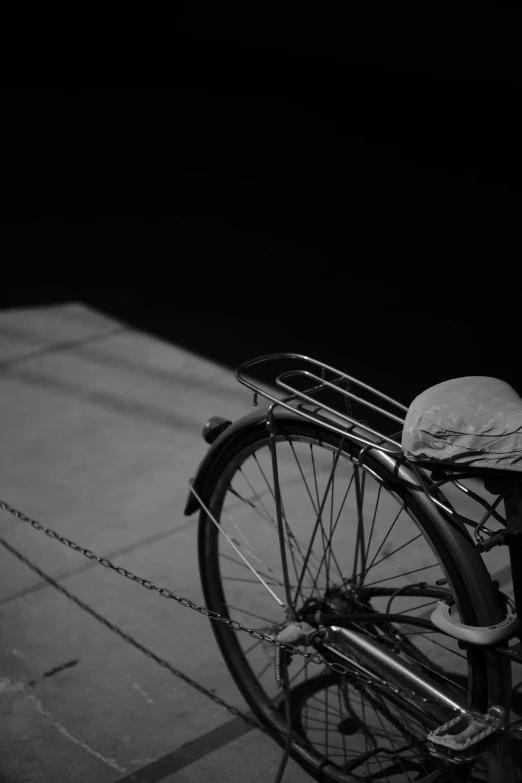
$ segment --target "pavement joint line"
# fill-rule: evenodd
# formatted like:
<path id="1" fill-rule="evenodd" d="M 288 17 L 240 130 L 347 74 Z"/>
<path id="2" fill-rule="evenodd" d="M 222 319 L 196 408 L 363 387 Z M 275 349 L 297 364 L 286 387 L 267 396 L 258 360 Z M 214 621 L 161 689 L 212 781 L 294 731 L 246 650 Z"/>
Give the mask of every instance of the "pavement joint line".
<path id="1" fill-rule="evenodd" d="M 189 528 L 198 523 L 191 520 L 181 524 L 174 529 L 170 529 L 141 540 L 126 547 L 105 554 L 104 557 L 109 559 L 117 557 L 139 549 L 147 545 Z M 41 581 L 6 597 L 0 598 L 0 606 L 2 606 L 32 593 L 49 587 L 48 583 Z M 72 569 L 68 570 L 59 574 L 53 578 L 58 582 L 81 573 L 88 571 L 97 565 L 96 561 L 90 561 Z M 299 476 L 288 480 L 288 482 L 282 484 L 282 486 L 290 486 L 302 478 Z M 229 508 L 234 508 L 242 501 L 235 501 Z M 13 519 L 12 525 L 13 527 L 21 520 Z M 6 532 L 4 528 L 0 528 L 0 533 Z"/>
<path id="2" fill-rule="evenodd" d="M 108 329 L 103 333 L 97 333 L 74 341 L 57 343 L 46 346 L 41 346 L 31 352 L 0 361 L 0 372 L 4 367 L 8 370 L 10 366 L 17 366 L 34 358 L 53 353 L 67 350 L 71 348 L 87 346 L 92 343 L 101 342 L 106 338 L 119 334 L 126 333 L 139 337 L 153 338 L 156 343 L 162 342 L 159 338 L 137 330 L 129 325 L 122 325 Z M 154 378 L 172 383 L 173 378 L 168 375 L 168 370 L 163 370 L 142 365 L 135 360 L 114 356 L 110 357 L 99 354 L 91 356 L 83 351 L 79 356 L 82 360 L 96 363 L 108 364 L 112 369 L 117 368 L 144 375 L 148 378 Z M 245 391 L 238 383 L 233 391 L 229 388 L 213 383 L 210 379 L 205 379 L 205 388 L 212 386 L 216 392 L 223 394 L 229 399 L 231 395 L 236 396 L 244 402 L 245 396 Z M 30 341 L 24 333 L 17 329 L 4 325 L 0 322 L 0 337 L 3 331 L 14 337 L 32 345 L 36 342 Z M 176 380 L 180 383 L 180 378 L 178 374 Z M 185 383 L 190 383 L 190 379 L 185 379 Z M 227 374 L 231 375 L 227 367 Z"/>
<path id="3" fill-rule="evenodd" d="M 102 340 L 118 333 L 128 331 L 127 327 L 117 327 L 100 334 L 100 333 L 84 338 L 72 341 L 52 344 L 19 356 L 4 360 L 0 360 L 0 370 L 29 361 L 35 358 L 49 354 L 66 350 L 93 342 Z M 3 328 L 0 323 L 0 335 Z"/>
<path id="4" fill-rule="evenodd" d="M 28 559 L 0 537 L 0 544 L 19 559 L 38 573 L 44 578 L 58 591 L 92 617 L 126 642 L 137 649 L 156 663 L 166 669 L 187 685 L 195 690 L 206 698 L 211 700 L 229 712 L 235 715 L 247 726 L 250 718 L 232 705 L 228 703 L 213 690 L 211 691 L 196 680 L 175 667 L 163 658 L 137 640 L 128 633 L 122 630 L 114 623 L 110 621 L 84 601 L 76 596 L 32 563 Z"/>
<path id="5" fill-rule="evenodd" d="M 194 521 L 190 520 L 172 529 L 155 534 L 118 550 L 107 553 L 103 557 L 113 559 L 120 556 L 143 548 L 148 545 L 164 539 L 195 525 Z M 0 606 L 6 605 L 12 601 L 23 597 L 34 592 L 47 588 L 51 586 L 46 581 L 41 581 L 15 593 L 0 599 Z M 55 581 L 59 582 L 76 575 L 90 570 L 100 564 L 93 560 L 53 577 Z"/>
<path id="6" fill-rule="evenodd" d="M 193 525 L 198 524 L 191 520 L 181 524 L 175 528 L 154 535 L 117 550 L 107 553 L 103 557 L 113 559 L 117 557 L 137 550 L 189 528 Z M 0 606 L 6 605 L 12 601 L 33 593 L 47 588 L 50 585 L 44 581 L 41 581 L 15 593 L 0 599 Z M 52 577 L 58 582 L 88 571 L 99 564 L 95 561 L 91 561 Z M 501 590 L 508 586 L 511 579 L 511 566 L 507 565 L 498 572 L 491 576 L 499 581 L 499 589 Z M 288 485 L 291 485 L 296 479 L 289 479 Z M 429 614 L 423 613 L 420 617 L 427 616 Z M 234 507 L 240 502 L 238 501 L 232 505 Z M 0 532 L 4 532 L 2 528 Z"/>

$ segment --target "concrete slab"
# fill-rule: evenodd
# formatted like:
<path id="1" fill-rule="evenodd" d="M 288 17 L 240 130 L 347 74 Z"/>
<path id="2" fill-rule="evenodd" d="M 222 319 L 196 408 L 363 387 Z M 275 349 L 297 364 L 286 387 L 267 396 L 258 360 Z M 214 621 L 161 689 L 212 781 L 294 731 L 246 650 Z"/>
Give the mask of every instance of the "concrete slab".
<path id="1" fill-rule="evenodd" d="M 88 308 L 80 303 L 71 302 L 59 305 L 5 310 L 0 314 L 0 368 L 31 359 L 44 354 L 49 350 L 64 350 L 75 345 L 104 338 L 110 334 L 116 333 L 126 328 L 105 315 Z"/>
<path id="2" fill-rule="evenodd" d="M 272 780 L 281 751 L 257 730 L 251 731 L 237 714 L 246 708 L 221 658 L 207 619 L 88 560 L 0 511 L 0 536 L 14 552 L 0 546 L 0 723 L 2 727 L 0 779 L 61 783 L 180 780 Z M 0 496 L 65 536 L 139 575 L 194 601 L 202 602 L 196 547 L 196 519 L 182 516 L 190 479 L 207 448 L 200 435 L 203 423 L 211 414 L 236 418 L 251 410 L 251 396 L 227 369 L 75 306 L 0 314 L 0 395 L 1 405 Z M 493 573 L 506 572 L 500 549 L 488 554 Z M 306 780 L 303 772 L 290 763 L 284 782 Z M 17 550 L 44 572 L 36 575 L 15 557 Z M 454 498 L 474 516 L 478 509 L 458 493 Z M 299 518 L 305 519 L 303 493 L 295 498 Z M 70 597 L 50 586 L 44 575 L 55 578 Z M 263 611 L 253 594 L 246 609 Z M 247 585 L 240 584 L 235 593 L 245 601 Z M 288 472 L 288 487 L 302 479 Z"/>
<path id="3" fill-rule="evenodd" d="M 4 366 L 0 379 L 0 392 L 3 412 L 1 430 L 4 444 L 10 444 L 0 454 L 1 485 L 9 489 L 9 502 L 45 525 L 101 554 L 134 544 L 151 535 L 167 533 L 170 527 L 183 521 L 182 513 L 190 479 L 207 448 L 200 435 L 203 424 L 208 415 L 219 414 L 237 418 L 250 409 L 248 392 L 238 385 L 230 373 L 181 350 L 131 331 L 114 333 L 97 343 L 53 350 L 49 341 L 55 336 L 57 314 L 51 311 L 48 336 L 42 314 L 37 318 L 38 339 L 49 343 L 47 353 Z M 35 537 L 31 529 L 4 513 L 0 514 L 0 529 L 23 551 L 28 551 L 53 574 L 62 574 L 78 566 L 77 555 L 42 536 Z M 33 576 L 21 573 L 7 585 L 0 583 L 0 599 L 34 584 Z M 32 339 L 34 323 L 30 318 L 26 333 Z M 2 314 L 0 329 L 13 321 Z M 16 327 L 20 333 L 24 332 L 17 312 Z M 68 318 L 63 318 L 62 331 L 70 328 Z"/>
<path id="4" fill-rule="evenodd" d="M 102 555 L 128 554 L 155 543 L 149 575 L 192 597 L 200 598 L 195 553 L 189 550 L 197 526 L 182 515 L 190 478 L 207 448 L 200 435 L 204 420 L 213 413 L 237 417 L 249 409 L 247 394 L 226 371 L 174 347 L 133 332 L 76 306 L 37 311 L 3 313 L 0 319 L 2 370 L 0 385 L 2 409 L 1 495 L 42 523 Z M 165 633 L 161 650 L 169 658 L 174 648 L 191 662 L 189 670 L 165 668 L 139 652 L 46 584 L 5 549 L 0 547 L 3 644 L 2 653 L 3 724 L 11 727 L 4 735 L 4 768 L 17 769 L 23 780 L 108 780 L 156 758 L 226 720 L 227 713 L 189 672 L 197 673 L 203 656 L 210 685 L 217 686 L 227 673 L 215 649 L 207 620 L 145 590 L 126 580 L 89 561 L 3 512 L 0 532 L 5 541 L 50 575 L 73 584 L 85 599 L 85 586 L 98 594 L 90 598 L 121 626 L 124 602 L 143 607 L 151 622 L 140 641 L 150 643 L 157 632 L 158 610 Z M 141 714 L 159 701 L 155 693 L 173 698 L 174 713 L 151 718 Z M 60 670 L 54 682 L 45 674 L 82 658 L 87 651 L 86 667 L 75 663 Z M 20 733 L 30 752 L 22 765 L 18 764 Z M 139 560 L 125 563 L 146 575 L 148 563 Z M 158 745 L 156 724 L 165 719 L 166 733 Z M 186 538 L 170 548 L 165 542 L 181 531 Z M 152 667 L 161 677 L 155 685 L 144 674 Z M 110 712 L 115 724 L 104 727 L 100 715 Z M 130 632 L 141 624 L 131 610 Z M 106 731 L 111 738 L 101 740 L 101 751 L 92 747 Z M 80 720 L 82 726 L 79 738 L 70 727 Z M 132 728 L 133 738 L 121 729 L 126 720 Z M 129 649 L 137 661 L 123 664 Z M 46 750 L 50 743 L 56 749 L 50 762 Z M 142 727 L 150 722 L 153 740 Z M 236 691 L 236 706 L 244 707 Z M 177 684 L 171 685 L 174 670 Z"/>
<path id="5" fill-rule="evenodd" d="M 229 700 L 231 708 L 245 708 L 218 654 L 207 619 L 145 589 L 98 565 L 86 573 L 61 579 L 61 585 L 85 604 L 83 609 L 49 586 L 2 605 L 2 650 L 0 654 L 2 676 L 1 725 L 10 727 L 3 735 L 3 765 L 21 772 L 23 780 L 86 781 L 112 781 L 115 773 L 126 775 L 226 722 L 230 715 L 223 703 Z M 173 534 L 182 537 L 169 547 L 164 540 L 125 555 L 125 567 L 196 601 L 201 599 L 195 547 L 196 528 L 193 524 Z M 20 736 L 31 750 L 21 769 L 17 763 Z M 105 618 L 116 625 L 112 632 L 99 620 Z M 15 560 L 10 570 L 24 567 Z M 148 650 L 156 657 L 155 661 L 143 653 Z M 89 610 L 100 614 L 94 618 Z"/>
<path id="6" fill-rule="evenodd" d="M 174 347 L 107 322 L 76 306 L 33 312 L 3 313 L 0 323 L 3 365 L 0 380 L 3 443 L 9 445 L 0 454 L 3 496 L 43 524 L 95 551 L 134 571 L 196 601 L 201 600 L 195 545 L 196 523 L 182 516 L 189 480 L 207 448 L 200 435 L 203 422 L 212 413 L 236 418 L 250 409 L 250 395 L 238 385 L 230 372 Z M 2 724 L 10 727 L 3 735 L 3 769 L 26 780 L 111 780 L 175 752 L 176 748 L 227 723 L 227 704 L 235 714 L 246 709 L 219 655 L 207 619 L 154 594 L 84 558 L 3 512 L 0 533 L 5 542 L 84 602 L 83 610 L 22 564 L 5 547 L 0 547 L 3 644 L 1 656 Z M 31 751 L 19 759 L 20 741 Z M 116 624 L 112 632 L 103 625 L 103 617 Z"/>

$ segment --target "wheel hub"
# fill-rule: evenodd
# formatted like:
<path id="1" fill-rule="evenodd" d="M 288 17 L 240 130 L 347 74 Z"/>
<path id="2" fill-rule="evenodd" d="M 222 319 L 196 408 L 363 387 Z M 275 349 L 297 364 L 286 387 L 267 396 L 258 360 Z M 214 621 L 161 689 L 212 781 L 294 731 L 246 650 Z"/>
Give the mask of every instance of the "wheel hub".
<path id="1" fill-rule="evenodd" d="M 358 611 L 369 611 L 366 606 L 363 610 L 357 598 L 358 593 L 356 588 L 352 587 L 347 588 L 345 584 L 343 587 L 333 586 L 327 590 L 322 598 L 318 597 L 313 597 L 306 600 L 297 612 L 297 616 L 299 620 L 304 620 L 305 616 L 309 619 L 318 612 L 322 613 L 347 614 L 354 613 Z"/>

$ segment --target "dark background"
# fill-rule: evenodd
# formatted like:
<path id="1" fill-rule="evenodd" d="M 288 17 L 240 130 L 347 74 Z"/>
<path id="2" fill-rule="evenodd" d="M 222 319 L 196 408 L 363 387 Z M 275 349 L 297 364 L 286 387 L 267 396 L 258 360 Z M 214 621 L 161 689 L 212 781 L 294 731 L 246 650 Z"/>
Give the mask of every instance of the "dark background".
<path id="1" fill-rule="evenodd" d="M 77 299 L 234 369 L 242 360 L 273 351 L 298 351 L 326 361 L 406 402 L 426 387 L 450 377 L 473 374 L 500 376 L 522 391 L 519 228 L 520 220 L 520 11 L 507 6 L 439 12 L 438 17 L 374 8 L 365 15 L 360 11 L 273 12 L 254 10 L 218 13 L 211 4 L 193 3 L 172 25 L 168 67 L 147 84 L 131 77 L 132 87 L 28 88 L 2 91 L 4 130 L 0 180 L 2 305 L 23 307 Z"/>

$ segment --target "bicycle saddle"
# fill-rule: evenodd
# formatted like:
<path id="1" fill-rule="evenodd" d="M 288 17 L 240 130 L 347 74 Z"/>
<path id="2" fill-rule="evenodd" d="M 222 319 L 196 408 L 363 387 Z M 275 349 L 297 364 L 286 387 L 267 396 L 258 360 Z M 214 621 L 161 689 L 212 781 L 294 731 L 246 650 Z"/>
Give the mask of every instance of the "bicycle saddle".
<path id="1" fill-rule="evenodd" d="M 406 454 L 419 459 L 427 459 L 472 466 L 522 471 L 522 399 L 510 385 L 496 378 L 473 376 L 453 379 L 431 387 L 418 396 L 409 407 L 402 434 L 402 447 Z"/>

